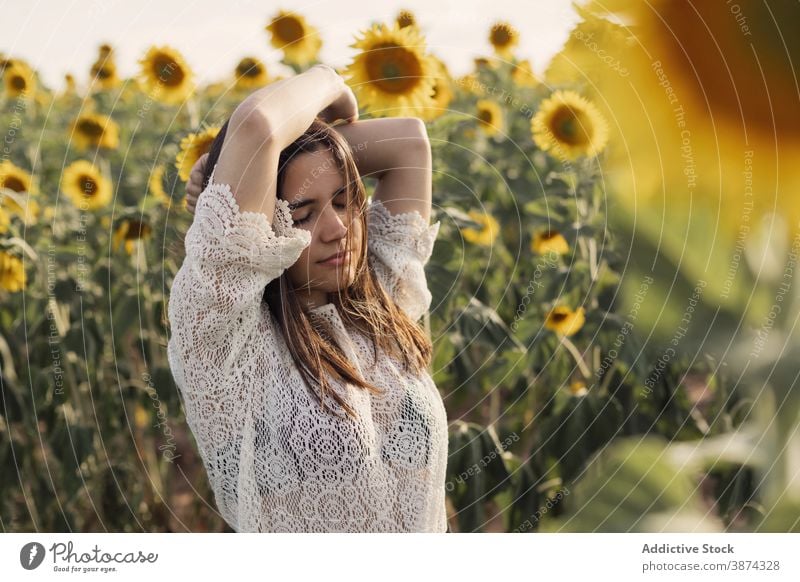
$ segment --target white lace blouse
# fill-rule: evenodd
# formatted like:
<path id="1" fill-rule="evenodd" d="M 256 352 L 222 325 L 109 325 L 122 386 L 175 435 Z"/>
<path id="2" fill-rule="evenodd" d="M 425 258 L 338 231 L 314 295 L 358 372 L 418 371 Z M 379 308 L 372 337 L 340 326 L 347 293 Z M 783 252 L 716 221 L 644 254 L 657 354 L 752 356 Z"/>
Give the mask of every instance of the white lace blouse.
<path id="1" fill-rule="evenodd" d="M 296 261 L 311 239 L 308 231 L 293 227 L 287 201 L 278 199 L 272 226 L 262 213 L 241 212 L 228 184 L 211 181 L 198 200 L 194 221 L 185 237 L 186 257 L 173 282 L 168 307 L 171 335 L 168 345 L 168 360 L 182 399 L 188 425 L 192 430 L 222 517 L 237 532 L 445 532 L 445 474 L 448 452 L 447 417 L 441 396 L 428 372 L 418 376 L 405 373 L 399 362 L 380 351 L 375 363 L 372 345 L 361 333 L 346 330 L 332 302 L 312 309 L 311 316 L 325 319 L 335 340 L 366 379 L 385 391 L 381 396 L 331 380 L 331 385 L 354 409 L 358 418 L 348 417 L 329 395 L 326 403 L 342 415 L 324 411 L 304 383 L 284 341 L 280 327 L 262 297 L 265 286 Z M 368 205 L 368 261 L 392 299 L 416 322 L 430 306 L 431 299 L 423 267 L 431 254 L 440 223 L 429 225 L 418 212 L 393 215 L 378 200 Z"/>

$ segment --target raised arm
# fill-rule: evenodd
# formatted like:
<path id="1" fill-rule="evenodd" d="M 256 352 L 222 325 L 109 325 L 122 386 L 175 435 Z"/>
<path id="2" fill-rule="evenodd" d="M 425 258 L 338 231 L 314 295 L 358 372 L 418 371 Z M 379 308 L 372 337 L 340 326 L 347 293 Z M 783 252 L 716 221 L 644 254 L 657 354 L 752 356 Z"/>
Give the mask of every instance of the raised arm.
<path id="1" fill-rule="evenodd" d="M 349 90 L 340 76 L 330 67 L 318 65 L 296 76 L 273 83 L 250 94 L 236 109 L 231 116 L 214 177 L 214 182 L 229 184 L 241 211 L 263 212 L 271 223 L 275 207 L 278 160 L 281 151 L 304 132 L 319 113 L 334 106 L 346 96 Z"/>
<path id="2" fill-rule="evenodd" d="M 424 122 L 417 117 L 385 118 L 364 120 L 335 126 L 335 130 L 342 134 L 351 146 L 359 172 L 364 177 L 373 177 L 379 179 L 374 194 L 393 215 L 417 210 L 426 222 L 430 220 L 432 192 L 432 165 L 430 144 Z"/>

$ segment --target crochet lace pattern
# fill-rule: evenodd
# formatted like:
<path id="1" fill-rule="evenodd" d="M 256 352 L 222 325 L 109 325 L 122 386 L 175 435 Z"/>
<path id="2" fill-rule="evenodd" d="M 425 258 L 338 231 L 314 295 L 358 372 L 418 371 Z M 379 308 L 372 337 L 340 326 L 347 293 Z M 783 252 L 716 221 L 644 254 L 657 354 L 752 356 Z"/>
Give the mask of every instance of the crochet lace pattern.
<path id="1" fill-rule="evenodd" d="M 213 175 L 198 201 L 194 220 L 185 237 L 186 256 L 172 284 L 168 308 L 172 334 L 168 344 L 168 360 L 221 516 L 237 532 L 446 532 L 445 475 L 448 451 L 447 417 L 441 396 L 429 374 L 415 375 L 405 372 L 399 362 L 380 351 L 375 362 L 371 342 L 356 330 L 347 330 L 332 302 L 311 309 L 309 315 L 326 323 L 334 339 L 365 378 L 384 392 L 379 395 L 331 379 L 331 385 L 354 409 L 358 418 L 348 417 L 332 397 L 326 396 L 327 413 L 307 388 L 289 352 L 278 324 L 262 297 L 265 286 L 295 262 L 312 238 L 309 231 L 293 227 L 288 202 L 277 199 L 273 224 L 260 212 L 241 212 L 229 185 L 214 182 Z M 424 271 L 441 223 L 430 225 L 416 212 L 393 215 L 378 201 L 372 201 L 367 209 L 368 261 L 389 296 L 415 321 L 429 309 L 431 300 Z"/>

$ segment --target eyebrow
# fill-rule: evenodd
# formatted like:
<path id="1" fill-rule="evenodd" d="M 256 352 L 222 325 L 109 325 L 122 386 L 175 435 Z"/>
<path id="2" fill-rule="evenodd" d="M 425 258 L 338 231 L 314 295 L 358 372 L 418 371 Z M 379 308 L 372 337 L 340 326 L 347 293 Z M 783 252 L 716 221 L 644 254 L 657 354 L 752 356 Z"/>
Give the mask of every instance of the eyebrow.
<path id="1" fill-rule="evenodd" d="M 316 200 L 312 199 L 301 199 L 296 201 L 289 204 L 289 208 L 292 212 L 297 209 L 313 203 Z M 334 191 L 330 198 L 332 199 L 342 193 L 346 190 L 346 186 L 343 186 L 338 189 Z"/>

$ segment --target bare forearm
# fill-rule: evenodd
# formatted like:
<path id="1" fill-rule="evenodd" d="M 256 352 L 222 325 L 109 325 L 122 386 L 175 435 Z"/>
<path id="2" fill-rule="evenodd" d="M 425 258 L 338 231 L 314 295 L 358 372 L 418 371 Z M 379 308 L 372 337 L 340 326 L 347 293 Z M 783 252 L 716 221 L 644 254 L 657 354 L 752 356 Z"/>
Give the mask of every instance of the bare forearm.
<path id="1" fill-rule="evenodd" d="M 362 177 L 372 177 L 380 179 L 386 172 L 403 165 L 410 158 L 417 160 L 428 146 L 427 136 L 421 124 L 414 118 L 380 118 L 353 122 L 336 126 L 335 130 L 341 134 L 348 142 L 355 159 L 358 170 Z"/>
<path id="2" fill-rule="evenodd" d="M 259 116 L 267 122 L 263 125 L 269 128 L 269 138 L 278 150 L 282 150 L 300 136 L 311 124 L 319 112 L 331 104 L 342 93 L 342 81 L 331 68 L 317 66 L 293 77 L 275 82 L 252 93 L 238 107 L 231 118 L 241 119 L 253 115 Z"/>
<path id="3" fill-rule="evenodd" d="M 405 118 L 371 119 L 336 126 L 336 130 L 342 134 L 349 144 L 355 158 L 359 174 L 379 179 L 373 198 L 381 201 L 392 214 L 416 211 L 426 220 L 430 219 L 432 194 L 431 190 L 432 168 L 431 151 L 425 124 L 413 117 Z"/>

